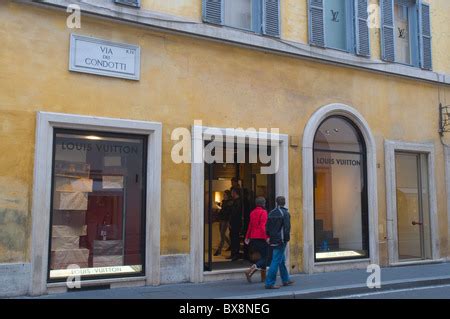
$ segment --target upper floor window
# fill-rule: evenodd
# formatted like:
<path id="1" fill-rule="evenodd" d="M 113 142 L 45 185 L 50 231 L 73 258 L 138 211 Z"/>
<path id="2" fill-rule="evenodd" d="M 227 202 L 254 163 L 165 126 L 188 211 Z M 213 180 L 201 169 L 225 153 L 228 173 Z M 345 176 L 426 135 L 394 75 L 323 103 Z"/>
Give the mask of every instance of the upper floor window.
<path id="1" fill-rule="evenodd" d="M 280 37 L 280 0 L 203 0 L 203 20 L 208 23 L 227 26 L 235 28 L 242 29 L 271 36 Z"/>
<path id="2" fill-rule="evenodd" d="M 309 0 L 309 41 L 311 45 L 336 49 L 354 53 L 363 56 L 370 56 L 370 46 L 369 31 L 367 22 L 368 16 L 368 0 Z"/>
<path id="3" fill-rule="evenodd" d="M 382 53 L 382 59 L 388 62 L 395 62 L 424 68 L 425 69 L 431 69 L 431 36 L 429 6 L 420 0 L 380 0 L 382 24 L 381 29 Z"/>
<path id="4" fill-rule="evenodd" d="M 224 24 L 228 26 L 244 29 L 251 30 L 252 28 L 252 13 L 253 9 L 252 5 L 258 1 L 252 0 L 243 0 L 239 1 L 233 0 L 224 0 Z"/>
<path id="5" fill-rule="evenodd" d="M 394 5 L 394 19 L 395 31 L 397 34 L 397 43 L 395 53 L 396 51 L 397 61 L 407 64 L 411 64 L 411 41 L 412 39 L 410 35 L 411 34 L 410 30 L 411 20 L 410 22 L 411 14 L 410 7 L 408 3 L 403 3 L 396 1 Z"/>
<path id="6" fill-rule="evenodd" d="M 346 51 L 351 51 L 353 49 L 349 40 L 352 32 L 351 17 L 349 19 L 348 15 L 351 11 L 351 2 L 347 0 L 325 0 L 324 3 L 325 36 L 325 46 Z"/>

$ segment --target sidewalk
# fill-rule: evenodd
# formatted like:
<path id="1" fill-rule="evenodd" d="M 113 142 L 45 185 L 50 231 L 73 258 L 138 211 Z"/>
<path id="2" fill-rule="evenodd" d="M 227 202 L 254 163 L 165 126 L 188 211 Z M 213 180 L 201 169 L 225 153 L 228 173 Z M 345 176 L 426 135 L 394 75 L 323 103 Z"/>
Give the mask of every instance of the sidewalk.
<path id="1" fill-rule="evenodd" d="M 142 287 L 81 291 L 39 297 L 43 299 L 212 299 L 216 298 L 237 299 L 280 298 L 321 298 L 343 296 L 350 294 L 374 292 L 375 289 L 367 289 L 366 280 L 370 274 L 363 270 L 350 270 L 349 271 L 322 273 L 309 275 L 305 274 L 293 275 L 292 278 L 296 283 L 292 286 L 274 290 L 266 290 L 259 281 L 259 273 L 255 274 L 254 283 L 248 284 L 243 273 L 242 280 L 231 280 L 194 284 L 190 283 L 163 285 L 156 287 Z M 382 290 L 427 286 L 442 284 L 450 284 L 450 263 L 435 264 L 382 268 L 381 272 Z"/>

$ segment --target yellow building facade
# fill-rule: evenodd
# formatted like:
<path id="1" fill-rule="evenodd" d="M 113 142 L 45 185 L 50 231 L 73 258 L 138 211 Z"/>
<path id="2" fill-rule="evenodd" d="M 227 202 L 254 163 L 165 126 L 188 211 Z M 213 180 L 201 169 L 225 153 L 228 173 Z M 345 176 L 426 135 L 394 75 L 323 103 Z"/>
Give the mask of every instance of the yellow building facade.
<path id="1" fill-rule="evenodd" d="M 59 146 L 52 146 L 58 135 L 103 132 L 105 139 L 115 140 L 105 133 L 144 136 L 143 176 L 147 177 L 141 200 L 144 219 L 140 220 L 140 267 L 134 276 L 120 275 L 124 269 L 104 270 L 115 276 L 83 278 L 83 284 L 155 285 L 173 282 L 196 282 L 242 277 L 243 263 L 223 268 L 213 255 L 218 241 L 218 226 L 208 219 L 208 196 L 212 196 L 214 181 L 228 181 L 230 177 L 200 163 L 176 163 L 173 159 L 173 148 L 179 140 L 172 133 L 180 127 L 193 135 L 192 142 L 208 141 L 206 129 L 214 127 L 224 133 L 226 128 L 278 128 L 280 132 L 274 135 L 280 168 L 273 177 L 258 184 L 267 196 L 286 196 L 291 217 L 291 239 L 287 248 L 290 273 L 326 271 L 360 268 L 375 263 L 383 267 L 407 263 L 440 262 L 450 258 L 448 170 L 449 156 L 447 133 L 440 134 L 440 106 L 450 105 L 450 3 L 445 0 L 427 0 L 430 9 L 432 70 L 402 63 L 384 61 L 380 28 L 370 28 L 370 57 L 362 57 L 353 53 L 310 45 L 310 1 L 279 0 L 279 37 L 228 26 L 204 22 L 204 3 L 200 0 L 141 0 L 139 8 L 117 4 L 113 0 L 91 1 L 6 1 L 0 4 L 0 204 L 0 295 L 38 295 L 67 289 L 65 281 L 51 280 L 52 238 L 49 232 L 56 219 L 49 216 L 57 195 L 52 182 Z M 106 45 L 129 44 L 139 49 L 139 78 L 134 80 L 70 70 L 71 39 L 75 35 L 105 41 Z M 318 240 L 318 209 L 323 210 L 322 228 L 334 231 L 330 239 Z M 70 28 L 68 22 L 77 22 L 76 10 L 65 11 L 70 2 L 81 8 L 81 27 Z M 359 151 L 330 152 L 338 144 L 354 143 Z M 349 132 L 345 140 L 337 141 L 327 137 L 329 130 Z M 322 154 L 326 161 L 348 159 L 348 165 L 318 164 Z M 403 232 L 402 224 L 418 223 L 419 233 Z M 415 255 L 402 241 L 412 241 L 420 255 Z M 339 237 L 341 249 L 333 249 L 333 237 Z M 403 216 L 402 209 L 414 211 L 417 216 Z M 351 175 L 353 179 L 341 184 L 338 179 Z M 317 148 L 325 140 L 329 144 L 324 151 Z M 372 0 L 367 3 L 379 8 L 379 0 Z M 327 129 L 329 118 L 339 121 Z M 352 199 L 355 193 L 361 194 L 356 205 Z M 315 133 L 325 129 L 323 140 Z M 88 211 L 95 204 L 89 199 Z M 247 168 L 237 168 L 241 175 Z M 374 16 L 381 21 L 379 10 Z"/>

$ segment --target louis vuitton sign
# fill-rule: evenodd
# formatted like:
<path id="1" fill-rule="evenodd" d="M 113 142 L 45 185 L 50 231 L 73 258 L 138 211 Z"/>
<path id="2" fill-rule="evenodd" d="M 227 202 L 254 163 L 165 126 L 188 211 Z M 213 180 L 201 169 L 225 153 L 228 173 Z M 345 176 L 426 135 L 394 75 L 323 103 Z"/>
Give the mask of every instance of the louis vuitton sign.
<path id="1" fill-rule="evenodd" d="M 72 34 L 70 42 L 70 59 L 69 70 L 77 72 L 87 73 L 105 76 L 123 78 L 133 80 L 140 80 L 140 47 L 138 46 L 120 43 L 116 43 L 94 38 L 77 35 Z"/>

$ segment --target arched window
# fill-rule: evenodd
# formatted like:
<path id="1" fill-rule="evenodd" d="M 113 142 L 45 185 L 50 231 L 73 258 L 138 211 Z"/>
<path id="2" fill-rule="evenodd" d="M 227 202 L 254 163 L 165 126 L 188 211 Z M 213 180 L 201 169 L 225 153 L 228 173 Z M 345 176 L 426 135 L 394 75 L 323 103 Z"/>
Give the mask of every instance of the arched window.
<path id="1" fill-rule="evenodd" d="M 369 258 L 369 237 L 367 191 L 366 147 L 361 133 L 351 121 L 342 116 L 331 116 L 323 121 L 315 134 L 313 150 L 314 170 L 314 228 L 315 262 L 348 259 Z"/>

